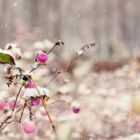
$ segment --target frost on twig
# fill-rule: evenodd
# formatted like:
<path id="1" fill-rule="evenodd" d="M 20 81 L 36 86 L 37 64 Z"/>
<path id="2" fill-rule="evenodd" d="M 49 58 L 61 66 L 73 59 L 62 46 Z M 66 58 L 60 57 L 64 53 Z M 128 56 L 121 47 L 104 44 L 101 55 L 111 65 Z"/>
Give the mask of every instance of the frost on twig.
<path id="1" fill-rule="evenodd" d="M 73 58 L 72 56 L 72 58 L 68 64 L 61 69 L 57 70 L 57 72 L 55 74 L 49 81 L 45 86 L 46 87 L 59 75 L 62 73 L 63 73 L 69 70 L 69 69 L 76 59 L 77 59 L 81 56 L 88 50 L 94 47 L 95 45 L 95 43 L 90 43 L 86 45 L 85 45 L 78 50 L 74 56 Z"/>
<path id="2" fill-rule="evenodd" d="M 86 45 L 85 45 L 80 49 L 76 52 L 76 57 L 83 55 L 86 51 L 94 47 L 95 47 L 95 43 L 90 43 Z"/>
<path id="3" fill-rule="evenodd" d="M 45 88 L 40 88 L 42 87 L 37 86 L 36 81 L 33 80 L 35 75 L 33 72 L 35 70 L 42 66 L 42 67 L 47 66 L 47 63 L 49 59 L 48 54 L 53 51 L 53 50 L 56 46 L 60 46 L 65 44 L 62 41 L 58 40 L 51 49 L 47 52 L 43 51 L 37 52 L 36 56 L 34 60 L 35 60 L 33 64 L 31 69 L 27 70 L 24 69 L 20 67 L 15 66 L 11 66 L 6 69 L 6 77 L 8 80 L 7 85 L 9 86 L 13 84 L 13 85 L 17 85 L 20 84 L 21 86 L 19 89 L 18 93 L 15 96 L 14 104 L 13 105 L 12 110 L 9 110 L 8 113 L 10 112 L 10 115 L 7 115 L 7 116 L 0 125 L 0 132 L 2 132 L 5 127 L 6 127 L 13 122 L 17 122 L 22 124 L 21 122 L 24 115 L 25 109 L 28 109 L 29 113 L 28 120 L 29 118 L 31 122 L 35 120 L 33 119 L 35 114 L 31 111 L 35 108 L 40 105 L 41 102 L 44 108 L 45 112 L 52 127 L 55 133 L 55 123 L 54 123 L 52 118 L 48 111 L 47 107 L 48 103 L 48 100 L 50 100 L 50 98 L 47 93 L 47 89 L 46 91 Z M 77 59 L 81 56 L 88 50 L 94 47 L 95 45 L 95 43 L 90 43 L 86 45 L 85 45 L 77 51 L 70 61 L 70 62 L 67 63 L 67 65 L 58 70 L 48 82 L 45 86 L 46 87 L 60 74 L 65 72 L 69 70 L 69 69 L 76 59 Z M 72 107 L 74 113 L 79 113 L 80 109 L 80 107 L 75 104 Z M 62 99 L 58 100 L 57 101 L 65 103 L 70 106 L 71 102 L 68 102 Z M 24 99 L 24 103 L 19 102 L 19 106 L 17 106 L 17 103 L 20 99 L 21 101 L 23 97 Z M 17 111 L 20 115 L 15 121 L 15 118 Z M 26 133 L 31 133 L 36 130 L 34 129 L 31 130 L 33 131 L 29 131 L 25 130 Z M 11 46 L 9 46 L 5 48 L 9 51 L 11 51 Z M 24 90 L 23 94 L 21 94 L 22 87 Z M 14 60 L 16 60 L 17 56 L 16 54 Z M 32 124 L 34 122 L 30 123 Z"/>

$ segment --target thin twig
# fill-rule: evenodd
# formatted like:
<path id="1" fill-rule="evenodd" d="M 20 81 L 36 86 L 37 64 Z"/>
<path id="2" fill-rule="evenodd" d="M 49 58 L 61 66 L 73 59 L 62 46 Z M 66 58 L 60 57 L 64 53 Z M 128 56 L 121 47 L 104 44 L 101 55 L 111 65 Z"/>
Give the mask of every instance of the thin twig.
<path id="1" fill-rule="evenodd" d="M 42 96 L 40 96 L 41 95 L 39 90 L 33 79 L 34 78 L 31 79 L 40 97 L 42 98 L 40 98 L 41 100 L 47 115 L 50 123 L 54 131 L 55 132 L 56 132 L 55 129 L 55 125 L 54 125 L 52 120 L 48 111 L 47 112 L 46 104 Z"/>
<path id="2" fill-rule="evenodd" d="M 57 100 L 51 103 L 47 104 L 47 106 L 50 106 L 57 103 L 63 103 L 69 105 L 71 104 L 63 100 Z"/>
<path id="3" fill-rule="evenodd" d="M 23 86 L 23 84 L 22 84 L 16 96 L 15 102 L 13 108 L 12 107 L 12 111 L 11 115 L 13 115 L 14 111 L 15 110 L 18 99 L 19 96 Z"/>
<path id="4" fill-rule="evenodd" d="M 64 67 L 64 68 L 57 71 L 55 75 L 51 78 L 45 86 L 46 87 L 54 80 L 55 80 L 56 77 L 61 74 L 69 70 L 70 66 L 71 67 L 75 60 L 76 60 L 81 56 L 83 55 L 85 51 L 95 46 L 95 43 L 90 43 L 86 45 L 85 45 L 76 52 L 76 53 L 72 58 L 69 63 L 65 66 Z"/>
<path id="5" fill-rule="evenodd" d="M 15 110 L 18 98 L 20 94 L 21 90 L 23 86 L 22 84 L 16 96 L 14 107 L 13 106 L 12 111 L 10 115 L 6 117 L 4 121 L 1 123 L 0 128 L 0 133 L 3 129 L 4 126 L 4 129 L 7 125 L 5 127 L 4 124 L 8 122 L 7 121 L 11 119 L 13 116 L 13 114 Z"/>
<path id="6" fill-rule="evenodd" d="M 67 64 L 63 69 L 57 71 L 53 77 L 49 80 L 47 84 L 46 83 L 44 87 L 46 87 L 54 80 L 55 80 L 56 77 L 61 74 L 64 73 L 69 70 L 69 69 L 73 63 L 76 58 L 77 57 L 73 57 L 69 63 L 68 62 L 68 66 Z"/>
<path id="7" fill-rule="evenodd" d="M 60 44 L 64 45 L 64 43 L 62 41 L 58 40 L 54 45 L 47 53 L 48 55 L 51 51 L 52 53 L 52 50 L 58 45 L 62 45 Z"/>
<path id="8" fill-rule="evenodd" d="M 11 114 L 10 116 L 7 116 L 5 120 L 1 123 L 0 128 L 1 129 L 5 123 L 7 123 L 8 120 L 12 118 Z"/>
<path id="9" fill-rule="evenodd" d="M 23 106 L 21 114 L 19 119 L 18 122 L 21 122 L 22 117 L 26 106 L 27 104 L 28 103 L 24 103 L 24 106 Z"/>
<path id="10" fill-rule="evenodd" d="M 32 120 L 33 120 L 33 115 L 32 111 L 31 104 L 28 106 L 29 110 L 29 119 Z"/>
<path id="11" fill-rule="evenodd" d="M 11 120 L 11 121 L 6 123 L 6 124 L 1 127 L 0 132 L 1 133 L 4 129 L 4 128 L 13 122 L 15 120 Z"/>

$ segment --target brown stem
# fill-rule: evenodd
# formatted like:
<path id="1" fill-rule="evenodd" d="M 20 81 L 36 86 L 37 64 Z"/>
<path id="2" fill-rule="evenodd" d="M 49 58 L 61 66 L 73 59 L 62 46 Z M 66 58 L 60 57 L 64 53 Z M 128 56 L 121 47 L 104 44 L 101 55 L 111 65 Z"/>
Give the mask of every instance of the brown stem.
<path id="1" fill-rule="evenodd" d="M 1 123 L 0 128 L 1 129 L 5 123 L 7 123 L 8 120 L 12 118 L 11 114 L 10 116 L 7 116 L 5 120 Z M 0 130 L 0 132 L 1 132 L 1 131 Z"/>
<path id="2" fill-rule="evenodd" d="M 47 104 L 48 106 L 58 103 L 63 103 L 69 106 L 70 106 L 70 103 L 63 100 L 57 100 L 51 103 Z"/>
<path id="3" fill-rule="evenodd" d="M 29 108 L 29 119 L 32 120 L 33 120 L 33 115 L 31 105 L 31 103 L 28 108 Z"/>
<path id="4" fill-rule="evenodd" d="M 56 47 L 56 43 L 47 53 L 48 54 Z"/>
<path id="5" fill-rule="evenodd" d="M 0 133 L 7 125 L 7 121 L 11 119 L 15 110 L 18 98 L 20 94 L 21 90 L 23 86 L 22 84 L 16 96 L 15 102 L 14 106 L 10 115 L 6 117 L 4 121 L 1 123 L 0 128 Z M 6 126 L 3 125 L 6 123 Z M 4 127 L 4 128 L 3 129 L 3 127 Z"/>
<path id="6" fill-rule="evenodd" d="M 55 127 L 52 120 L 48 111 L 47 112 L 46 104 L 42 96 L 41 97 L 41 100 L 47 115 L 50 123 L 54 131 L 55 132 L 56 132 L 55 129 Z M 34 78 L 31 79 L 40 97 L 40 94 L 41 96 L 40 92 L 38 88 L 33 79 Z"/>
<path id="7" fill-rule="evenodd" d="M 47 87 L 54 79 L 55 81 L 55 79 L 58 75 L 62 73 L 61 71 L 57 71 L 59 72 L 55 72 L 57 73 L 49 80 L 47 84 L 46 83 L 44 87 Z"/>
<path id="8" fill-rule="evenodd" d="M 13 122 L 14 120 L 9 121 L 11 122 L 6 122 L 6 124 L 1 127 L 0 132 L 1 133 L 4 129 L 4 128 Z"/>
<path id="9" fill-rule="evenodd" d="M 52 53 L 52 50 L 58 45 L 62 45 L 60 44 L 64 45 L 64 43 L 62 41 L 58 40 L 54 45 L 47 53 L 48 55 L 51 51 Z"/>
<path id="10" fill-rule="evenodd" d="M 70 67 L 73 63 L 76 58 L 75 56 L 74 58 L 72 58 L 70 62 L 67 64 L 69 65 L 67 65 L 61 70 L 57 71 L 55 75 L 49 80 L 47 84 L 46 83 L 44 87 L 46 87 L 54 80 L 55 80 L 56 77 L 61 74 L 69 70 Z"/>
<path id="11" fill-rule="evenodd" d="M 26 105 L 26 104 L 25 102 L 20 116 L 18 123 L 19 121 L 20 123 L 22 118 Z"/>
<path id="12" fill-rule="evenodd" d="M 20 94 L 21 90 L 23 86 L 23 84 L 22 84 L 16 96 L 15 102 L 13 107 L 12 110 L 12 115 L 14 111 L 15 110 L 18 98 Z"/>

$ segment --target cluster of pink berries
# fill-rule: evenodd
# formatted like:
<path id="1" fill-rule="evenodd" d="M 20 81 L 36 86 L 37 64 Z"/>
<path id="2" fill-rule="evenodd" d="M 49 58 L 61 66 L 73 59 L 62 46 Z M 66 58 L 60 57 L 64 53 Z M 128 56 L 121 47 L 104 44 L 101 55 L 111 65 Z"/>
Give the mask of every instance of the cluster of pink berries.
<path id="1" fill-rule="evenodd" d="M 33 133 L 36 131 L 36 127 L 34 122 L 29 120 L 25 121 L 23 123 L 23 128 L 24 132 L 28 134 Z M 40 105 L 41 100 L 39 96 L 34 96 L 33 98 L 33 94 L 30 95 L 32 95 L 31 100 L 31 106 L 35 106 Z M 80 107 L 78 103 L 77 102 L 73 102 L 72 101 L 71 106 L 73 113 L 77 113 L 76 114 L 80 112 Z M 26 86 L 26 87 L 28 90 L 32 90 L 31 93 L 32 91 L 33 93 L 33 89 L 35 89 L 35 88 L 32 82 L 29 82 Z M 44 112 L 44 114 L 43 115 L 43 111 L 41 112 L 43 116 L 44 115 L 46 115 L 46 112 Z"/>
<path id="2" fill-rule="evenodd" d="M 27 120 L 22 123 L 22 124 L 24 132 L 28 134 L 34 133 L 36 131 L 36 127 L 35 122 L 30 120 Z M 39 96 L 35 96 L 33 97 L 32 95 L 31 100 L 31 106 L 36 106 L 40 105 L 41 100 Z M 73 113 L 77 113 L 76 114 L 80 112 L 80 107 L 78 103 L 77 102 L 73 102 L 72 104 L 71 102 L 71 106 Z M 27 89 L 32 90 L 35 88 L 33 84 L 34 83 L 29 82 L 26 86 Z M 46 112 L 42 111 L 42 113 L 41 111 L 42 115 L 46 115 Z"/>
<path id="3" fill-rule="evenodd" d="M 9 108 L 8 107 L 12 109 L 15 105 L 15 100 L 14 99 L 10 99 L 10 100 L 7 101 L 9 102 L 6 102 L 2 100 L 0 100 L 0 109 L 1 111 L 5 109 L 5 108 Z"/>
<path id="4" fill-rule="evenodd" d="M 38 87 L 36 86 L 34 82 L 33 83 L 29 74 L 29 76 L 25 76 L 21 71 L 21 78 L 24 82 L 25 91 L 23 95 L 25 100 L 26 100 L 28 105 L 24 105 L 27 106 L 29 105 L 31 107 L 35 106 L 39 106 L 41 103 L 41 102 L 43 103 L 42 99 L 43 100 L 49 99 L 49 92 L 46 88 Z M 35 122 L 31 119 L 29 117 L 29 120 L 23 120 L 22 123 L 22 127 L 25 133 L 30 134 L 35 132 L 36 131 L 36 127 Z M 36 56 L 36 60 L 37 64 L 41 65 L 45 65 L 48 59 L 48 54 L 46 52 L 42 51 L 39 51 Z M 9 100 L 8 102 L 0 101 L 0 110 L 4 110 L 7 105 L 12 109 L 19 106 L 15 100 Z M 80 107 L 78 103 L 76 102 L 72 102 L 71 104 L 71 108 L 74 114 L 75 112 L 76 114 L 80 112 Z M 12 67 L 11 68 L 11 69 L 6 69 L 10 71 L 8 71 L 8 75 L 11 79 L 11 77 L 17 77 L 14 75 L 16 74 L 11 71 Z M 46 115 L 47 112 L 46 111 L 44 115 Z"/>
<path id="5" fill-rule="evenodd" d="M 26 89 L 30 91 L 27 93 L 31 98 L 31 104 L 32 106 L 39 105 L 41 101 L 40 102 L 40 97 L 38 96 L 36 96 L 35 92 L 36 94 L 36 90 L 35 87 L 32 82 L 28 82 L 27 86 L 26 84 Z M 71 105 L 72 111 L 75 113 L 79 113 L 80 111 L 80 105 L 76 102 L 72 102 Z M 43 96 L 47 95 L 43 93 L 42 96 Z"/>

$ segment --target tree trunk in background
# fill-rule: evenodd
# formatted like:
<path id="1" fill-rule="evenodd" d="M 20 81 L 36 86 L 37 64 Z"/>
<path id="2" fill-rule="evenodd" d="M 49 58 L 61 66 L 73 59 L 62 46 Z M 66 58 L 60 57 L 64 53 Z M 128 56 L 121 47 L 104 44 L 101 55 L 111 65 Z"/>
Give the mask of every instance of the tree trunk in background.
<path id="1" fill-rule="evenodd" d="M 140 30 L 140 20 L 139 16 L 140 10 L 140 0 L 97 0 L 86 0 L 88 1 L 80 0 L 73 1 L 69 0 L 12 0 L 0 0 L 0 45 L 3 46 L 8 42 L 15 41 L 16 37 L 15 33 L 18 26 L 23 26 L 27 33 L 25 40 L 29 39 L 29 35 L 35 32 L 34 30 L 37 30 L 36 40 L 43 40 L 46 38 L 50 39 L 53 41 L 60 39 L 64 40 L 67 44 L 69 51 L 76 48 L 81 45 L 95 40 L 98 46 L 97 55 L 106 58 L 110 57 L 111 47 L 117 42 L 121 41 L 130 49 L 137 45 L 140 45 L 140 36 L 139 38 Z"/>

